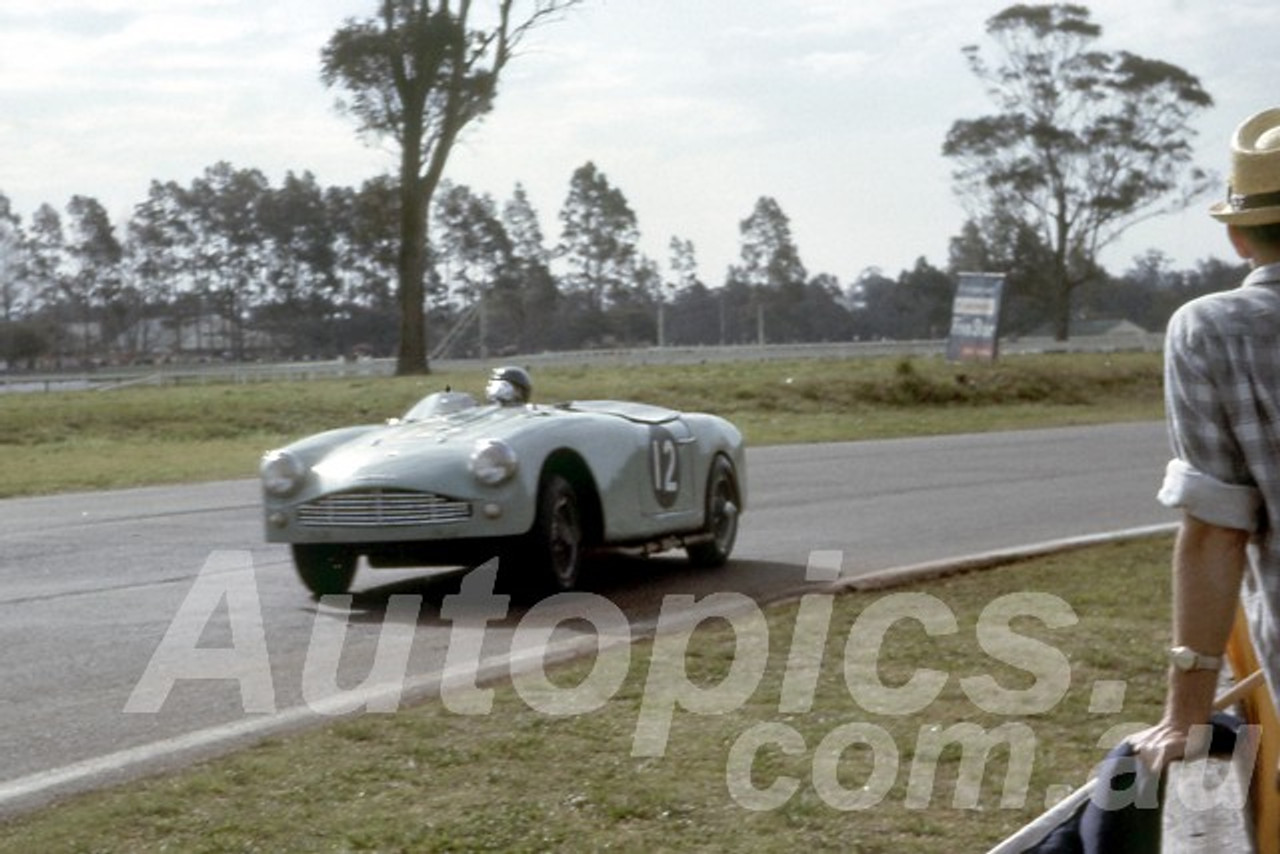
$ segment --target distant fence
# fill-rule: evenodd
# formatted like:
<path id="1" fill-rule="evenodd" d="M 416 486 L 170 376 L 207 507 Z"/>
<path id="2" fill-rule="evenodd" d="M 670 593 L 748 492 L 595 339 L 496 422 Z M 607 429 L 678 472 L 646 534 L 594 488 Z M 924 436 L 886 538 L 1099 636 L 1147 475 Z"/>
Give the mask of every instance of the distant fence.
<path id="1" fill-rule="evenodd" d="M 395 368 L 395 359 L 369 359 L 352 361 L 269 363 L 217 363 L 193 365 L 148 366 L 34 374 L 0 372 L 0 392 L 40 392 L 78 390 L 106 390 L 137 385 L 188 385 L 285 381 L 392 376 Z M 604 365 L 649 364 L 692 364 L 716 362 L 883 357 L 901 356 L 944 357 L 946 340 L 929 340 L 685 347 L 660 347 L 556 352 L 462 360 L 434 360 L 431 366 L 440 370 L 475 368 L 506 362 L 530 366 L 583 364 Z M 1000 352 L 1004 355 L 1062 352 L 1109 352 L 1160 351 L 1164 336 L 1156 334 L 1120 333 L 1112 335 L 1082 336 L 1063 342 L 1047 338 L 1001 339 Z"/>

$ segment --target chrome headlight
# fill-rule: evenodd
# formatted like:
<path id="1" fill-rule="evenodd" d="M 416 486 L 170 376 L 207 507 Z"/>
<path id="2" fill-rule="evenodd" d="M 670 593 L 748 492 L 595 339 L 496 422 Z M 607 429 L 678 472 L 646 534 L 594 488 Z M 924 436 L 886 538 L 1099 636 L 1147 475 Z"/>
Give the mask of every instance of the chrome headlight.
<path id="1" fill-rule="evenodd" d="M 296 491 L 301 485 L 307 473 L 307 467 L 297 456 L 285 450 L 275 450 L 264 455 L 260 465 L 260 475 L 264 490 L 269 494 L 276 497 L 285 497 Z"/>
<path id="2" fill-rule="evenodd" d="M 490 439 L 477 441 L 470 458 L 469 465 L 471 473 L 480 483 L 490 486 L 496 486 L 512 478 L 517 470 L 517 458 L 515 452 L 505 443 L 499 440 Z"/>

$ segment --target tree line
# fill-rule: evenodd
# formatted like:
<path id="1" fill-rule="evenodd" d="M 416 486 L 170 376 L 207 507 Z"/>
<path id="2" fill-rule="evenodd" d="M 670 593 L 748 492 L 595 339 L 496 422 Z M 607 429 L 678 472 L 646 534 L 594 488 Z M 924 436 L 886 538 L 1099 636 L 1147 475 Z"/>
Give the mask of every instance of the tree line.
<path id="1" fill-rule="evenodd" d="M 188 185 L 156 182 L 120 229 L 97 200 L 76 195 L 62 212 L 45 203 L 24 223 L 0 192 L 0 357 L 18 365 L 49 357 L 61 363 L 208 356 L 211 348 L 228 358 L 330 358 L 361 352 L 384 356 L 395 352 L 398 308 L 394 295 L 400 215 L 393 179 L 373 179 L 359 188 L 321 186 L 311 173 L 291 174 L 274 187 L 260 171 L 217 163 Z M 640 248 L 641 230 L 625 195 L 590 161 L 574 172 L 559 218 L 559 238 L 548 243 L 540 218 L 521 185 L 505 203 L 445 181 L 434 199 L 427 279 L 431 339 L 444 357 L 603 347 L 844 339 L 852 335 L 851 317 L 834 276 L 807 277 L 785 215 L 774 199 L 762 198 L 741 225 L 743 262 L 730 269 L 723 288 L 714 290 L 702 282 L 693 242 L 672 237 L 668 276 Z M 200 323 L 221 330 L 188 353 L 171 352 L 180 338 L 160 333 Z"/>
<path id="2" fill-rule="evenodd" d="M 275 187 L 260 171 L 218 162 L 188 184 L 154 182 L 127 222 L 117 227 L 100 201 L 75 195 L 62 211 L 44 203 L 25 222 L 0 192 L 0 357 L 13 367 L 202 358 L 331 359 L 361 353 L 385 357 L 396 352 L 398 307 L 394 296 L 399 220 L 397 187 L 388 176 L 354 187 L 322 187 L 311 173 L 289 174 Z M 712 285 L 702 278 L 693 241 L 672 236 L 664 266 L 640 250 L 641 229 L 625 193 L 590 161 L 574 172 L 558 218 L 558 237 L 549 241 L 538 213 L 519 184 L 504 202 L 447 181 L 434 199 L 427 280 L 429 337 L 441 357 L 479 357 L 601 347 L 940 338 L 947 335 L 956 273 L 996 265 L 1008 268 L 1003 334 L 1032 334 L 1051 321 L 1055 297 L 1032 241 L 1000 260 L 972 223 L 952 243 L 948 265 L 939 269 L 923 258 L 894 277 L 872 267 L 845 281 L 830 273 L 809 274 L 780 204 L 764 195 L 739 224 L 740 258 Z M 1175 271 L 1167 258 L 1153 251 L 1118 279 L 1103 272 L 1076 297 L 1075 317 L 1125 318 L 1154 331 L 1188 297 L 1238 283 L 1241 268 L 1208 258 L 1191 271 Z M 205 326 L 205 337 L 174 335 Z"/>

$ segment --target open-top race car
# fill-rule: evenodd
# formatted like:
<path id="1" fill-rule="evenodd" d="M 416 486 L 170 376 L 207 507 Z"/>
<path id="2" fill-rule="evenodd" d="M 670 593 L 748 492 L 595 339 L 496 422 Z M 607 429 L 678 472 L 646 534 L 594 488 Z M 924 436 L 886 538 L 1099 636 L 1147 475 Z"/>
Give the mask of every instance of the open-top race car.
<path id="1" fill-rule="evenodd" d="M 746 496 L 744 445 L 740 432 L 724 418 L 630 402 L 582 401 L 533 406 L 529 376 L 521 367 L 503 367 L 492 372 L 484 404 L 468 394 L 446 390 L 428 395 L 398 420 L 319 433 L 265 454 L 261 466 L 266 535 L 269 542 L 290 543 L 298 575 L 314 596 L 348 591 L 361 556 L 373 567 L 475 565 L 497 555 L 502 576 L 547 591 L 567 590 L 576 586 L 584 558 L 597 550 L 622 549 L 651 553 L 682 547 L 694 566 L 719 566 L 730 558 Z"/>

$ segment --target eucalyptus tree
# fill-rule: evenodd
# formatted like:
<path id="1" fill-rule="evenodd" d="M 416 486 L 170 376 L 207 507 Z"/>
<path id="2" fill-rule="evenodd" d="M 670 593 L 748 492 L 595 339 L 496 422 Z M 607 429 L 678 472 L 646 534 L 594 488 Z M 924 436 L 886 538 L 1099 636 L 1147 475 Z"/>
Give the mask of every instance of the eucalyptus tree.
<path id="1" fill-rule="evenodd" d="M 13 212 L 11 202 L 7 196 L 0 192 L 0 321 L 7 322 L 15 321 L 24 308 L 25 274 L 25 238 L 22 230 L 20 217 Z"/>
<path id="2" fill-rule="evenodd" d="M 137 353 L 171 351 L 168 355 L 179 356 L 184 344 L 183 328 L 199 323 L 199 300 L 196 292 L 198 252 L 196 241 L 197 226 L 191 192 L 176 182 L 153 181 L 144 200 L 135 206 L 127 226 L 126 256 L 131 278 L 143 297 L 146 307 L 141 322 L 135 325 L 129 345 Z M 152 319 L 162 320 L 164 324 L 148 322 Z"/>
<path id="3" fill-rule="evenodd" d="M 676 291 L 665 314 L 665 342 L 672 345 L 724 345 L 729 339 L 726 324 L 727 288 L 710 289 L 699 279 Z"/>
<path id="4" fill-rule="evenodd" d="M 310 172 L 299 174 L 288 172 L 279 188 L 266 188 L 259 202 L 256 217 L 262 240 L 263 269 L 259 275 L 262 281 L 252 308 L 256 325 L 260 330 L 274 332 L 273 340 L 295 355 L 335 356 L 344 349 L 338 333 L 340 283 L 336 268 L 337 258 L 335 217 L 341 212 L 329 209 L 325 191 Z"/>
<path id="5" fill-rule="evenodd" d="M 897 298 L 897 282 L 886 274 L 881 268 L 873 266 L 864 269 L 849 287 L 846 297 L 852 308 L 853 336 L 859 340 L 875 340 L 896 337 L 898 327 L 897 316 L 900 304 Z"/>
<path id="6" fill-rule="evenodd" d="M 47 353 L 50 345 L 50 339 L 47 327 L 34 320 L 22 320 L 18 321 L 0 321 L 0 361 L 12 366 L 22 366 L 32 370 L 36 364 L 36 360 Z"/>
<path id="7" fill-rule="evenodd" d="M 843 289 L 837 276 L 829 273 L 821 273 L 814 276 L 806 283 L 802 300 L 796 313 L 801 323 L 798 331 L 803 341 L 844 341 L 854 338 L 855 328 L 852 315 L 843 302 Z"/>
<path id="8" fill-rule="evenodd" d="M 950 240 L 948 269 L 953 276 L 967 272 L 1001 272 L 1005 277 L 1000 318 L 1000 334 L 1029 334 L 1053 323 L 1059 304 L 1058 291 L 1046 271 L 1054 269 L 1054 253 L 1034 224 L 1008 217 L 992 216 L 979 221 L 967 220 L 959 234 Z"/>
<path id="9" fill-rule="evenodd" d="M 759 197 L 750 215 L 739 223 L 741 264 L 736 268 L 737 278 L 753 287 L 781 290 L 796 289 L 804 284 L 807 274 L 791 231 L 790 221 L 775 198 Z"/>
<path id="10" fill-rule="evenodd" d="M 245 354 L 245 329 L 249 307 L 261 299 L 265 289 L 267 262 L 266 240 L 261 227 L 261 209 L 270 189 L 267 178 L 258 169 L 237 169 L 225 161 L 207 168 L 187 192 L 195 252 L 193 263 L 198 293 L 208 300 L 225 325 L 226 335 L 216 330 L 204 347 L 223 346 L 237 359 Z"/>
<path id="11" fill-rule="evenodd" d="M 1203 259 L 1191 270 L 1175 270 L 1169 255 L 1154 249 L 1134 259 L 1131 268 L 1117 281 L 1123 302 L 1103 316 L 1122 316 L 1151 331 L 1163 330 L 1173 312 L 1187 301 L 1212 292 L 1235 288 L 1248 271 L 1247 263 L 1238 260 L 1233 263 L 1213 258 Z M 1117 300 L 1112 294 L 1099 294 L 1096 298 Z"/>
<path id="12" fill-rule="evenodd" d="M 338 268 L 343 281 L 342 290 L 344 303 L 394 313 L 395 294 L 393 286 L 399 249 L 399 192 L 395 179 L 385 175 L 366 180 L 357 191 L 331 190 L 328 197 L 329 207 L 338 211 L 334 218 L 338 228 L 339 256 Z"/>
<path id="13" fill-rule="evenodd" d="M 533 205 L 524 186 L 517 183 L 509 200 L 502 207 L 502 219 L 506 230 L 512 242 L 512 251 L 516 258 L 529 263 L 549 268 L 551 257 L 551 252 L 546 245 L 544 232 L 537 211 Z"/>
<path id="14" fill-rule="evenodd" d="M 1045 273 L 1054 302 L 1053 319 L 1057 338 L 1069 336 L 1070 292 L 1096 273 L 1098 252 L 1136 223 L 1181 208 L 1207 189 L 1209 177 L 1192 163 L 1193 117 L 1213 103 L 1195 76 L 1174 65 L 1123 51 L 1107 52 L 1094 47 L 1102 32 L 1085 6 L 1069 4 L 1033 5 L 1017 4 L 988 19 L 985 30 L 994 45 L 994 65 L 975 44 L 963 48 L 970 69 L 983 84 L 997 111 L 989 115 L 953 122 L 942 150 L 954 163 L 955 191 L 978 223 L 1004 227 L 1014 222 L 1034 229 L 1052 257 Z"/>
<path id="15" fill-rule="evenodd" d="M 741 263 L 731 268 L 729 278 L 735 290 L 747 296 L 749 314 L 754 315 L 757 343 L 764 343 L 767 337 L 777 340 L 795 340 L 798 329 L 797 308 L 803 298 L 807 274 L 791 231 L 789 219 L 775 198 L 760 196 L 749 216 L 739 223 Z"/>
<path id="16" fill-rule="evenodd" d="M 442 272 L 450 293 L 465 309 L 464 318 L 474 318 L 480 355 L 486 357 L 493 342 L 502 350 L 516 335 L 515 331 L 520 325 L 520 298 L 513 246 L 493 199 L 487 195 L 474 193 L 469 187 L 444 182 L 436 200 L 433 218 L 438 239 L 433 242 L 437 252 L 436 267 Z"/>
<path id="17" fill-rule="evenodd" d="M 673 236 L 667 243 L 668 258 L 667 269 L 672 277 L 663 283 L 658 295 L 658 347 L 681 338 L 678 333 L 672 338 L 672 332 L 677 332 L 678 324 L 672 314 L 673 304 L 680 293 L 699 286 L 698 271 L 698 251 L 691 240 Z"/>
<path id="18" fill-rule="evenodd" d="M 13 210 L 9 198 L 0 192 L 0 368 L 18 365 L 33 367 L 35 360 L 47 349 L 48 341 L 40 326 L 30 315 L 34 307 L 28 274 L 27 241 L 20 218 Z"/>
<path id="19" fill-rule="evenodd" d="M 425 315 L 428 265 L 427 241 L 430 206 L 456 141 L 466 126 L 492 110 L 501 74 L 528 32 L 582 0 L 491 0 L 477 4 L 469 0 L 381 0 L 373 16 L 347 20 L 322 49 L 322 78 L 327 86 L 343 89 L 348 97 L 338 105 L 355 119 L 361 133 L 376 139 L 391 138 L 399 148 L 400 244 L 397 267 L 400 332 L 397 371 L 400 375 L 429 371 Z"/>
<path id="20" fill-rule="evenodd" d="M 700 284 L 696 246 L 692 240 L 672 236 L 668 242 L 669 258 L 669 268 L 673 278 L 669 283 L 669 289 L 674 293 Z"/>
<path id="21" fill-rule="evenodd" d="M 568 195 L 560 211 L 561 235 L 555 254 L 567 265 L 567 272 L 561 277 L 566 289 L 584 297 L 587 310 L 595 314 L 602 314 L 608 303 L 622 298 L 622 293 L 637 284 L 640 261 L 638 220 L 623 192 L 611 184 L 607 176 L 589 161 L 572 173 Z"/>
<path id="22" fill-rule="evenodd" d="M 121 302 L 123 249 L 105 207 L 95 198 L 77 195 L 72 197 L 67 207 L 70 236 L 66 248 L 72 267 L 68 281 L 71 298 L 78 324 L 82 355 L 87 357 L 91 350 L 108 342 L 114 337 L 115 325 L 110 322 L 113 315 L 112 308 Z M 95 332 L 94 317 L 100 319 Z"/>
<path id="23" fill-rule="evenodd" d="M 468 304 L 477 302 L 486 291 L 493 287 L 505 268 L 511 265 L 513 255 L 511 241 L 500 218 L 497 206 L 490 196 L 476 193 L 464 185 L 455 185 L 445 181 L 435 201 L 432 217 L 436 265 L 449 287 L 450 297 Z"/>
<path id="24" fill-rule="evenodd" d="M 366 180 L 358 189 L 347 187 L 331 187 L 325 191 L 325 203 L 333 230 L 336 278 L 335 315 L 341 322 L 334 331 L 345 352 L 380 355 L 394 353 L 396 345 L 396 316 L 394 286 L 398 248 L 399 196 L 395 180 L 385 175 Z"/>
<path id="25" fill-rule="evenodd" d="M 518 330 L 518 340 L 511 342 L 519 352 L 535 352 L 559 346 L 557 312 L 561 303 L 558 285 L 551 269 L 551 250 L 547 247 L 538 214 L 522 184 L 517 184 L 510 199 L 502 207 L 502 221 L 511 242 L 514 277 L 520 296 L 521 323 Z"/>
<path id="26" fill-rule="evenodd" d="M 911 269 L 902 271 L 894 287 L 904 311 L 899 317 L 899 322 L 903 324 L 897 337 L 901 338 L 937 340 L 946 337 L 949 331 L 952 316 L 955 282 L 946 272 L 931 265 L 921 256 Z"/>
<path id="27" fill-rule="evenodd" d="M 180 289 L 189 267 L 188 259 L 191 251 L 192 235 L 184 189 L 175 182 L 152 181 L 144 200 L 136 205 L 126 227 L 126 246 L 133 277 L 157 302 L 170 302 Z"/>
<path id="28" fill-rule="evenodd" d="M 35 209 L 27 229 L 26 256 L 28 282 L 33 297 L 51 320 L 52 347 L 55 358 L 60 364 L 65 345 L 64 323 L 70 321 L 65 237 L 61 214 L 50 204 L 46 203 Z"/>
<path id="29" fill-rule="evenodd" d="M 267 242 L 264 253 L 265 303 L 288 307 L 296 311 L 304 307 L 332 305 L 337 289 L 334 216 L 328 207 L 324 190 L 310 171 L 299 175 L 289 171 L 279 189 L 267 188 L 259 204 L 257 219 L 261 233 Z"/>
<path id="30" fill-rule="evenodd" d="M 614 290 L 604 317 L 606 333 L 609 341 L 622 346 L 647 346 L 657 341 L 659 300 L 662 288 L 662 277 L 657 264 L 650 258 L 641 254 L 637 258 L 631 280 L 626 286 Z"/>

